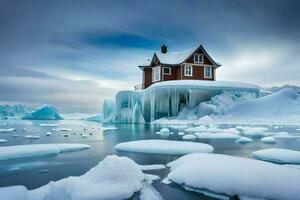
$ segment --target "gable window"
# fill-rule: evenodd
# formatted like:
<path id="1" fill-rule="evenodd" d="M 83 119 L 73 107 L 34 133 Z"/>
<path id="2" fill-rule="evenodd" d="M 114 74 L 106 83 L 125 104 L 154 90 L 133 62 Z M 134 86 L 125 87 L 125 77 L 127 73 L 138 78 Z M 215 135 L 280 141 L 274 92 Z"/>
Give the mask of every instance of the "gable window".
<path id="1" fill-rule="evenodd" d="M 207 78 L 212 78 L 212 67 L 207 67 L 207 65 L 204 69 L 204 77 Z"/>
<path id="2" fill-rule="evenodd" d="M 193 76 L 193 70 L 192 65 L 185 65 L 184 68 L 184 76 Z"/>
<path id="3" fill-rule="evenodd" d="M 203 63 L 203 55 L 201 54 L 194 54 L 194 63 Z"/>
<path id="4" fill-rule="evenodd" d="M 163 67 L 163 74 L 166 75 L 171 75 L 171 67 Z"/>
<path id="5" fill-rule="evenodd" d="M 161 77 L 160 75 L 161 73 L 161 67 L 159 66 L 155 67 L 153 67 L 152 70 L 152 82 L 160 81 Z"/>

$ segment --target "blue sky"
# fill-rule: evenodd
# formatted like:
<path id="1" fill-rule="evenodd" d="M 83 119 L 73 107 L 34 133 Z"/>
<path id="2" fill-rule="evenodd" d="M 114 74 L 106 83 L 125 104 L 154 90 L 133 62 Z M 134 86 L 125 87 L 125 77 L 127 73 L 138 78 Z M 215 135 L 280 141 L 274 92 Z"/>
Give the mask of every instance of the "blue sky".
<path id="1" fill-rule="evenodd" d="M 35 106 L 45 103 L 50 103 L 56 106 L 63 112 L 84 112 L 95 113 L 100 112 L 103 99 L 112 98 L 117 91 L 125 89 L 130 89 L 141 82 L 141 73 L 136 66 L 141 63 L 163 44 L 168 46 L 169 51 L 179 51 L 202 43 L 211 56 L 224 65 L 217 72 L 217 80 L 230 80 L 254 83 L 263 86 L 276 86 L 286 84 L 293 84 L 300 85 L 299 75 L 300 71 L 299 63 L 300 43 L 300 1 L 243 0 L 223 0 L 205 1 L 201 0 L 181 1 L 74 1 L 38 0 L 34 1 L 10 0 L 0 0 L 0 102 L 12 104 L 17 103 L 24 103 Z"/>

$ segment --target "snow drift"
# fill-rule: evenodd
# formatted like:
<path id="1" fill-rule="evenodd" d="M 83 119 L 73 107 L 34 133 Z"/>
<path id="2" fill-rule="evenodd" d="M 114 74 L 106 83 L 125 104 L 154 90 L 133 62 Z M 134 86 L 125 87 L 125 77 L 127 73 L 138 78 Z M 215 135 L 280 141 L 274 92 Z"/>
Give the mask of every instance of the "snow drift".
<path id="1" fill-rule="evenodd" d="M 40 120 L 59 120 L 63 119 L 55 107 L 51 105 L 46 104 L 38 108 L 34 111 L 27 115 L 22 118 L 23 119 Z"/>

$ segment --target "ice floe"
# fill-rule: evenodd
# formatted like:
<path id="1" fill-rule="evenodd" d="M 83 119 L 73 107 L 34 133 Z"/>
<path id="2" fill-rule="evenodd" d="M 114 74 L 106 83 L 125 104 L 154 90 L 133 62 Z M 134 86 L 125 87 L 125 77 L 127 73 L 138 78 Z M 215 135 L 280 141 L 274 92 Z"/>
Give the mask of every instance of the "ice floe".
<path id="1" fill-rule="evenodd" d="M 197 136 L 193 134 L 189 134 L 185 135 L 181 138 L 184 140 L 196 140 L 197 138 Z"/>
<path id="2" fill-rule="evenodd" d="M 52 124 L 39 124 L 39 126 L 44 127 L 57 127 L 58 125 L 59 124 L 54 124 L 50 123 Z"/>
<path id="3" fill-rule="evenodd" d="M 202 132 L 200 133 L 195 133 L 196 136 L 200 139 L 236 139 L 240 138 L 240 136 L 236 134 L 223 132 L 218 133 Z"/>
<path id="4" fill-rule="evenodd" d="M 300 164 L 300 151 L 291 150 L 287 149 L 273 148 L 268 148 L 270 149 L 266 149 L 255 151 L 251 154 L 254 158 L 267 161 L 284 164 Z"/>
<path id="5" fill-rule="evenodd" d="M 182 132 L 178 132 L 179 137 L 180 136 L 182 136 L 186 133 Z"/>
<path id="6" fill-rule="evenodd" d="M 182 141 L 160 140 L 139 140 L 135 141 L 132 141 L 120 143 L 115 146 L 115 149 L 119 151 L 126 151 L 130 152 L 147 153 L 159 154 L 178 155 L 182 155 L 197 152 L 210 153 L 214 150 L 212 146 L 207 144 L 201 143 Z"/>
<path id="7" fill-rule="evenodd" d="M 3 128 L 5 129 L 0 129 L 0 133 L 11 132 L 16 131 L 16 129 L 14 128 Z"/>
<path id="8" fill-rule="evenodd" d="M 19 145 L 0 147 L 0 160 L 5 160 L 21 158 L 34 157 L 56 155 L 60 153 L 82 150 L 90 148 L 90 146 L 83 144 L 74 144 L 70 143 L 66 144 L 62 143 L 58 143 L 56 144 L 43 144 L 23 145 Z"/>
<path id="9" fill-rule="evenodd" d="M 263 139 L 262 137 L 260 141 L 267 144 L 272 144 L 276 143 L 276 139 L 273 137 L 264 137 Z"/>
<path id="10" fill-rule="evenodd" d="M 104 131 L 115 130 L 119 129 L 116 127 L 102 127 L 103 132 Z"/>
<path id="11" fill-rule="evenodd" d="M 116 199 L 129 199 L 137 192 L 141 190 L 145 181 L 145 176 L 140 169 L 140 168 L 135 162 L 128 158 L 124 157 L 108 156 L 93 168 L 83 175 L 76 177 L 69 177 L 58 181 L 47 183 L 49 184 L 33 190 L 28 190 L 23 186 L 18 186 L 4 187 L 0 188 L 0 195 L 2 200 L 13 200 L 17 199 L 28 200 L 56 200 L 60 199 L 67 200 L 75 200 Z M 144 188 L 144 192 L 147 197 L 149 195 L 148 188 Z"/>
<path id="12" fill-rule="evenodd" d="M 8 141 L 4 139 L 0 139 L 0 143 L 4 143 Z"/>
<path id="13" fill-rule="evenodd" d="M 153 164 L 151 165 L 140 165 L 140 167 L 142 171 L 155 170 L 165 169 L 167 167 L 165 165 L 159 164 Z"/>
<path id="14" fill-rule="evenodd" d="M 51 132 L 47 132 L 46 135 L 47 136 L 51 136 L 53 134 Z"/>
<path id="15" fill-rule="evenodd" d="M 227 199 L 235 194 L 241 199 L 256 199 L 293 200 L 300 199 L 299 193 L 300 175 L 300 170 L 271 163 L 252 159 L 242 158 L 219 154 L 214 154 L 196 153 L 184 156 L 168 164 L 171 171 L 168 175 L 168 179 L 180 185 L 183 185 L 185 189 L 191 190 L 213 196 L 219 199 Z"/>
<path id="16" fill-rule="evenodd" d="M 40 137 L 41 136 L 33 135 L 26 135 L 25 138 L 28 139 L 39 139 Z"/>
<path id="17" fill-rule="evenodd" d="M 236 140 L 236 142 L 240 144 L 244 144 L 253 142 L 253 140 L 249 138 L 245 137 L 242 137 Z"/>

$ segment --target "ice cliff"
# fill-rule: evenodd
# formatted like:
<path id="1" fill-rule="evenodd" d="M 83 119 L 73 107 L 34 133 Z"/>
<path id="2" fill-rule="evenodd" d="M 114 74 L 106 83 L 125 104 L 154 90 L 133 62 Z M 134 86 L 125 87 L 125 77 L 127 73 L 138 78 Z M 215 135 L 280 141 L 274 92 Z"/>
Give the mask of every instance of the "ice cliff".
<path id="1" fill-rule="evenodd" d="M 120 91 L 116 96 L 114 101 L 105 101 L 103 105 L 104 122 L 125 123 L 141 123 L 150 122 L 163 117 L 169 117 L 178 116 L 182 118 L 197 118 L 214 113 L 223 113 L 227 110 L 222 106 L 238 99 L 249 99 L 259 97 L 260 93 L 258 86 L 242 83 L 222 81 L 210 81 L 188 80 L 182 80 L 178 81 L 167 81 L 157 83 L 142 91 Z"/>

